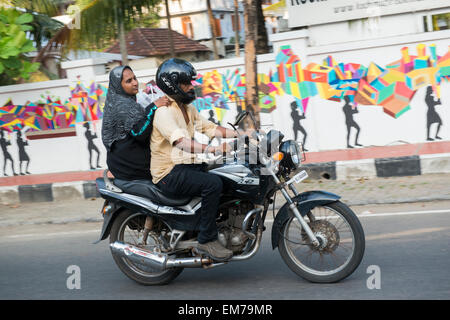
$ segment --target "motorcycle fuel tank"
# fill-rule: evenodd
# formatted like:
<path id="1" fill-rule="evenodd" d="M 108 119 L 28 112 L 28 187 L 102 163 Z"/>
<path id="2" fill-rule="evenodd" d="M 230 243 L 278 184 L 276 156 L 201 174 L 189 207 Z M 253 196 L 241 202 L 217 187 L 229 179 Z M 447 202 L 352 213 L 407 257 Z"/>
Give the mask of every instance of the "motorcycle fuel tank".
<path id="1" fill-rule="evenodd" d="M 259 193 L 260 186 L 260 178 L 254 174 L 249 168 L 244 165 L 240 164 L 225 164 L 208 171 L 209 173 L 217 175 L 221 177 L 225 185 L 229 186 L 229 191 L 234 194 L 241 197 L 246 195 L 251 198 Z"/>

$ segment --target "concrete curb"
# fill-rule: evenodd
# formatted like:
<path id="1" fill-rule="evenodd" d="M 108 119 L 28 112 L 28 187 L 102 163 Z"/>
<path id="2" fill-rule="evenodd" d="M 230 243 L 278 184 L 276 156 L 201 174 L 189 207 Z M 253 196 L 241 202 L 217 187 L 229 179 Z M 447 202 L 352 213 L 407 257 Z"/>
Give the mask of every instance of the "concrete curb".
<path id="1" fill-rule="evenodd" d="M 322 179 L 343 180 L 363 178 L 388 177 L 413 176 L 432 173 L 450 173 L 450 153 L 443 154 L 417 155 L 413 156 L 358 160 L 329 162 L 309 164 L 303 165 L 312 179 Z"/>
<path id="2" fill-rule="evenodd" d="M 101 197 L 97 190 L 95 181 L 76 181 L 74 182 L 70 182 L 46 184 L 25 185 L 17 186 L 0 187 L 0 202 L 13 203 L 47 202 L 54 201 L 72 200 L 79 199 L 87 199 Z"/>
<path id="3" fill-rule="evenodd" d="M 386 177 L 415 176 L 423 174 L 436 173 L 450 173 L 450 153 L 438 154 L 392 158 L 370 159 L 347 161 L 328 162 L 309 164 L 302 166 L 308 173 L 311 179 L 349 180 L 362 178 L 369 179 L 377 177 Z M 72 182 L 28 185 L 0 187 L 0 202 L 7 203 L 19 203 L 41 202 L 58 201 L 72 199 L 87 199 L 100 197 L 96 187 L 95 181 L 76 181 Z M 426 199 L 411 199 L 403 202 L 426 201 Z M 449 200 L 447 199 L 435 199 L 438 200 Z"/>

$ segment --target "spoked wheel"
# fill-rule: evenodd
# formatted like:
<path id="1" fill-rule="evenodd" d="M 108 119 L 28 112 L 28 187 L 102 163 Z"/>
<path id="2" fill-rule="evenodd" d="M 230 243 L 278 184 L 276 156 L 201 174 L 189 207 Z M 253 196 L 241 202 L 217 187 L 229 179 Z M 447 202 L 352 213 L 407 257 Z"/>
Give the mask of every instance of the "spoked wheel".
<path id="1" fill-rule="evenodd" d="M 284 224 L 279 242 L 280 255 L 292 271 L 309 281 L 321 283 L 330 283 L 339 281 L 350 275 L 359 265 L 364 255 L 365 243 L 364 231 L 358 219 L 352 210 L 341 202 L 337 201 L 323 206 L 316 207 L 310 211 L 308 223 L 320 244 L 318 247 L 314 246 L 296 218 L 292 217 Z"/>
<path id="2" fill-rule="evenodd" d="M 168 241 L 167 237 L 171 230 L 162 220 L 157 220 L 145 243 L 142 242 L 145 222 L 147 215 L 140 213 L 134 213 L 128 210 L 124 210 L 120 214 L 114 221 L 111 229 L 110 238 L 110 243 L 118 241 L 140 247 L 147 250 L 154 251 L 160 250 L 163 242 Z M 167 284 L 175 278 L 182 272 L 183 268 L 172 268 L 161 271 L 144 264 L 139 264 L 128 259 L 112 253 L 114 260 L 122 272 L 130 278 L 144 285 L 158 285 Z"/>

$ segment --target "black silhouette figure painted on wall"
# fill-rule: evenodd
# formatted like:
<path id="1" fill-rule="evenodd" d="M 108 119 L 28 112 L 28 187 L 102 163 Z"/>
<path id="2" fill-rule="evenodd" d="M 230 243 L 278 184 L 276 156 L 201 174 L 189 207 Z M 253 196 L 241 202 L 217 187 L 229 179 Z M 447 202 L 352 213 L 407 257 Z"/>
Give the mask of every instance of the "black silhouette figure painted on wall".
<path id="1" fill-rule="evenodd" d="M 305 114 L 300 115 L 298 112 L 299 110 L 296 101 L 291 102 L 291 116 L 293 120 L 293 122 L 294 140 L 297 141 L 298 134 L 299 130 L 303 135 L 303 139 L 302 143 L 304 151 L 308 151 L 305 147 L 306 140 L 307 136 L 307 134 L 300 122 L 300 120 L 306 119 Z"/>
<path id="2" fill-rule="evenodd" d="M 211 108 L 209 111 L 209 116 L 208 120 L 216 124 L 220 125 L 220 122 L 215 120 L 214 113 L 214 112 Z"/>
<path id="3" fill-rule="evenodd" d="M 4 161 L 3 170 L 3 174 L 4 176 L 8 176 L 6 173 L 6 168 L 8 159 L 11 163 L 11 167 L 13 175 L 16 176 L 19 174 L 15 173 L 14 167 L 14 163 L 13 159 L 7 149 L 8 148 L 6 147 L 11 145 L 11 142 L 6 140 L 4 137 L 4 131 L 2 130 L 0 130 L 0 146 L 2 150 L 3 154 Z"/>
<path id="4" fill-rule="evenodd" d="M 345 115 L 347 131 L 347 148 L 352 148 L 354 147 L 350 145 L 350 139 L 351 129 L 352 127 L 356 129 L 357 130 L 355 140 L 355 146 L 362 146 L 362 145 L 358 143 L 358 138 L 360 133 L 360 129 L 359 125 L 355 122 L 353 118 L 353 114 L 358 113 L 358 111 L 357 107 L 353 108 L 349 96 L 344 96 L 345 105 L 343 106 L 343 110 Z"/>
<path id="5" fill-rule="evenodd" d="M 432 86 L 428 86 L 425 99 L 425 103 L 426 103 L 428 107 L 427 116 L 427 141 L 434 141 L 434 139 L 430 137 L 430 132 L 431 126 L 433 123 L 437 123 L 437 126 L 435 138 L 441 140 L 442 138 L 438 136 L 440 129 L 442 125 L 442 121 L 438 113 L 436 112 L 435 107 L 437 105 L 441 105 L 441 100 L 439 99 L 435 99 L 433 92 Z"/>
<path id="6" fill-rule="evenodd" d="M 209 111 L 209 115 L 208 120 L 218 125 L 220 125 L 220 121 L 215 119 L 215 113 L 211 108 Z M 221 139 L 217 137 L 214 137 L 209 140 L 209 144 L 210 144 L 215 140 L 217 140 L 220 145 L 220 143 Z"/>
<path id="7" fill-rule="evenodd" d="M 90 170 L 94 170 L 97 168 L 102 168 L 99 164 L 100 154 L 99 150 L 95 144 L 94 144 L 93 140 L 97 138 L 98 138 L 96 133 L 92 134 L 90 130 L 90 124 L 86 121 L 83 125 L 84 128 L 86 128 L 85 136 L 88 142 L 89 160 Z M 96 166 L 95 168 L 92 164 L 92 154 L 94 150 L 97 153 Z"/>
<path id="8" fill-rule="evenodd" d="M 21 131 L 17 131 L 17 143 L 19 154 L 19 161 L 20 175 L 31 174 L 28 170 L 30 159 L 28 155 L 25 150 L 25 146 L 28 146 L 28 141 L 24 141 L 22 138 L 22 134 Z M 22 172 L 22 163 L 26 161 L 25 173 Z"/>

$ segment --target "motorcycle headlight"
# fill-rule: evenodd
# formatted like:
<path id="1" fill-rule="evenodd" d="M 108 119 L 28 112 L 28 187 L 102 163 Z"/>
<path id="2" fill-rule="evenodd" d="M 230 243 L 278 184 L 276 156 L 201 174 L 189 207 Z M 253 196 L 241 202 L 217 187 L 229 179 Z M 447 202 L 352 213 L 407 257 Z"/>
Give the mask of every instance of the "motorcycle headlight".
<path id="1" fill-rule="evenodd" d="M 292 169 L 296 169 L 300 166 L 302 157 L 301 156 L 301 149 L 299 145 L 293 140 L 287 140 L 280 145 L 280 152 L 284 153 L 284 157 L 280 164 Z"/>

